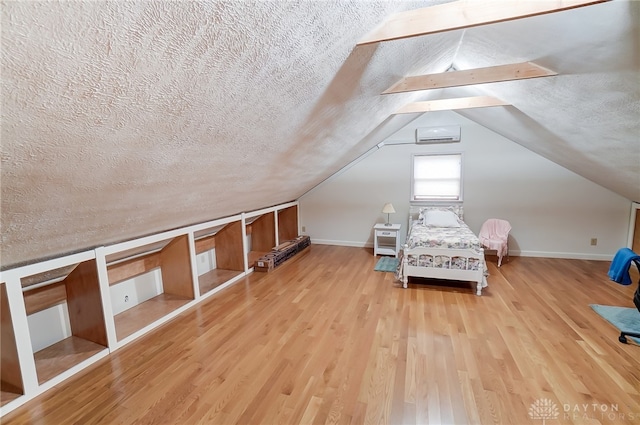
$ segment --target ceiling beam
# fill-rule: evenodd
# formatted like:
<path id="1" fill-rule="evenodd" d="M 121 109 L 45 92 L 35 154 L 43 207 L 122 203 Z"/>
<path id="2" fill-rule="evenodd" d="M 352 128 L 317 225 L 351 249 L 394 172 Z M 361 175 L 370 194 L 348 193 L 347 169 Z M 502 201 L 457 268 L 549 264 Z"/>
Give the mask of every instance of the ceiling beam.
<path id="1" fill-rule="evenodd" d="M 610 0 L 487 0 L 480 1 L 473 0 L 462 0 L 449 3 L 397 13 L 391 16 L 359 41 L 356 45 L 363 45 L 454 30 L 524 18 L 567 10 L 605 2 Z"/>
<path id="2" fill-rule="evenodd" d="M 381 94 L 389 94 L 442 88 L 516 80 L 550 76 L 557 75 L 557 73 L 530 62 L 519 63 L 465 70 L 447 72 L 434 74 L 406 77 L 402 79 Z"/>
<path id="3" fill-rule="evenodd" d="M 409 103 L 394 113 L 396 114 L 419 113 L 438 111 L 451 110 L 501 106 L 508 106 L 510 104 L 491 96 L 479 96 L 475 97 L 471 97 L 444 99 Z"/>

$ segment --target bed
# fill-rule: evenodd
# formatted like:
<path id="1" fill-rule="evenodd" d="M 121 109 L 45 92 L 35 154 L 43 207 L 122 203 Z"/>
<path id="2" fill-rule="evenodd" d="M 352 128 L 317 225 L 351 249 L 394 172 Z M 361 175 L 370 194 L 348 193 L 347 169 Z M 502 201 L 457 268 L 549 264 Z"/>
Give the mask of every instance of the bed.
<path id="1" fill-rule="evenodd" d="M 480 296 L 483 288 L 488 286 L 486 277 L 487 273 L 483 248 L 478 238 L 463 220 L 463 210 L 462 205 L 452 205 L 442 206 L 411 206 L 409 214 L 409 230 L 396 276 L 403 283 L 403 287 L 407 289 L 409 277 L 417 277 L 466 281 L 476 282 L 476 295 Z"/>

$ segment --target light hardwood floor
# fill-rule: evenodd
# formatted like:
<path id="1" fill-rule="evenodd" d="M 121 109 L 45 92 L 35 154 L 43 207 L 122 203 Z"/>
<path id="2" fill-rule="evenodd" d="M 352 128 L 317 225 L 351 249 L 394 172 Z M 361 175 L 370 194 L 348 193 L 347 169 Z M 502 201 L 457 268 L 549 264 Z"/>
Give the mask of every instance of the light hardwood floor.
<path id="1" fill-rule="evenodd" d="M 489 286 L 479 298 L 469 283 L 411 284 L 407 290 L 394 281 L 392 273 L 373 272 L 376 260 L 368 249 L 312 245 L 305 254 L 298 255 L 271 273 L 253 273 L 150 334 L 122 348 L 79 375 L 2 418 L 2 424 L 303 424 L 543 424 L 543 415 L 547 424 L 640 424 L 640 346 L 619 344 L 616 329 L 590 309 L 590 303 L 632 307 L 632 295 L 639 277 L 634 271 L 634 285 L 625 287 L 607 280 L 609 262 L 513 257 L 499 269 L 491 261 Z M 549 403 L 535 415 L 530 416 L 532 404 Z"/>

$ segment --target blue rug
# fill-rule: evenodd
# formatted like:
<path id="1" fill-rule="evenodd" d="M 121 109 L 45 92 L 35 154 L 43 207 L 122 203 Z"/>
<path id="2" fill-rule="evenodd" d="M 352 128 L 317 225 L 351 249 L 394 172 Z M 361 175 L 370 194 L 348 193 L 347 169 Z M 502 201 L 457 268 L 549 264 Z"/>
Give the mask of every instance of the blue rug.
<path id="1" fill-rule="evenodd" d="M 589 306 L 597 313 L 621 331 L 625 331 L 640 332 L 640 312 L 635 308 L 630 308 L 599 305 L 593 304 Z M 640 344 L 640 339 L 631 337 L 626 337 L 639 344 Z"/>
<path id="2" fill-rule="evenodd" d="M 395 272 L 399 262 L 398 258 L 390 257 L 381 257 L 378 261 L 373 271 L 391 272 Z"/>

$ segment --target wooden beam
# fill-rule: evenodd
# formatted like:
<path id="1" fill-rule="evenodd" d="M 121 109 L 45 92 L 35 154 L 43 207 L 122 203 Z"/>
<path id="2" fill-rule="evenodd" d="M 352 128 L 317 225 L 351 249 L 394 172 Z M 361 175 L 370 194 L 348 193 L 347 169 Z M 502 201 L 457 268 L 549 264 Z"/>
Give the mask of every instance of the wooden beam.
<path id="1" fill-rule="evenodd" d="M 442 32 L 462 29 L 563 11 L 605 2 L 610 0 L 487 0 L 480 1 L 473 0 L 461 0 L 459 1 L 397 13 L 391 16 L 359 41 L 356 45 L 363 45 Z"/>
<path id="2" fill-rule="evenodd" d="M 381 94 L 389 94 L 452 87 L 525 79 L 543 77 L 557 75 L 557 73 L 531 62 L 518 63 L 488 67 L 416 76 L 406 77 L 402 79 Z"/>
<path id="3" fill-rule="evenodd" d="M 419 113 L 437 111 L 466 109 L 499 106 L 506 106 L 510 104 L 499 99 L 489 96 L 480 96 L 476 97 L 472 97 L 445 99 L 410 103 L 394 113 L 396 114 Z"/>

